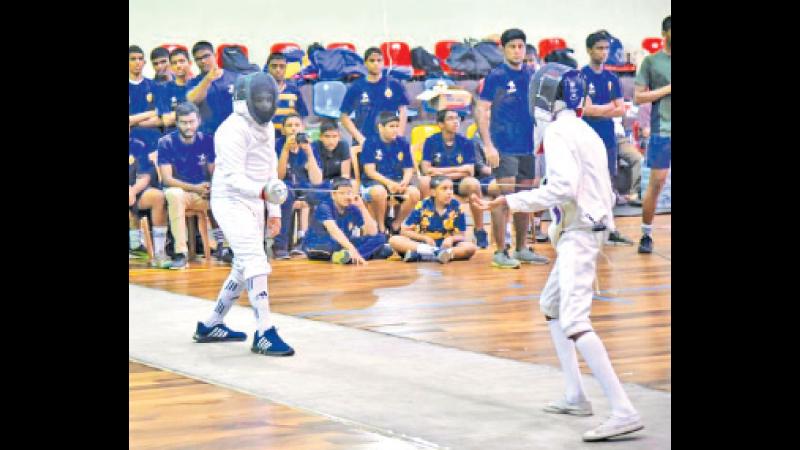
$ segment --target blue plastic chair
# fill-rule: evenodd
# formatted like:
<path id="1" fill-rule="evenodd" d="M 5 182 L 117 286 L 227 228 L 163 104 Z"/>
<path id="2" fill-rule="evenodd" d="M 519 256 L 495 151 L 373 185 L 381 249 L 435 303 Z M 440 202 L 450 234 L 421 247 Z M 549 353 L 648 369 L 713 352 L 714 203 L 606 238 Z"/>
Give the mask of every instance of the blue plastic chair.
<path id="1" fill-rule="evenodd" d="M 340 109 L 347 89 L 344 83 L 340 81 L 317 81 L 313 87 L 313 110 L 316 115 L 333 119 L 337 119 L 341 116 Z"/>

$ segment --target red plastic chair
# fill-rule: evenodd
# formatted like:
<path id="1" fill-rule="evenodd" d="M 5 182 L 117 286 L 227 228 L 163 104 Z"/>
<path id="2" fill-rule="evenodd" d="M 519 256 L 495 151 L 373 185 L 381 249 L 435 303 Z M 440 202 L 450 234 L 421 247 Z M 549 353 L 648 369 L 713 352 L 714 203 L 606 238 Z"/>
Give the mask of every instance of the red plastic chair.
<path id="1" fill-rule="evenodd" d="M 664 43 L 662 37 L 649 37 L 642 40 L 642 48 L 646 50 L 651 54 L 655 53 L 659 51 L 664 47 Z"/>
<path id="2" fill-rule="evenodd" d="M 566 41 L 562 38 L 547 38 L 539 41 L 539 58 L 543 61 L 546 56 L 551 52 L 555 50 L 567 48 Z"/>
<path id="3" fill-rule="evenodd" d="M 384 42 L 380 45 L 380 49 L 384 57 L 384 66 L 399 66 L 412 68 L 414 77 L 425 75 L 425 72 L 421 70 L 413 68 L 411 61 L 410 47 L 406 42 L 398 41 L 390 41 L 388 42 Z"/>
<path id="4" fill-rule="evenodd" d="M 237 46 L 241 48 L 245 56 L 249 59 L 249 52 L 247 46 L 240 44 L 230 43 L 232 44 L 220 44 L 217 48 L 216 55 L 218 67 L 222 67 L 222 53 L 225 48 L 233 47 Z"/>
<path id="5" fill-rule="evenodd" d="M 280 42 L 272 45 L 270 50 L 270 54 L 275 53 L 282 53 L 287 50 L 291 50 L 296 49 L 303 51 L 299 44 L 290 42 Z"/>
<path id="6" fill-rule="evenodd" d="M 180 44 L 168 43 L 166 44 L 162 44 L 159 46 L 168 50 L 168 52 L 171 52 L 176 49 L 181 49 L 187 52 L 188 53 L 189 51 L 187 47 Z"/>
<path id="7" fill-rule="evenodd" d="M 331 50 L 337 48 L 346 48 L 356 53 L 356 49 L 355 45 L 349 42 L 334 42 L 327 45 L 327 50 Z"/>
<path id="8" fill-rule="evenodd" d="M 447 64 L 446 60 L 449 56 L 451 52 L 452 45 L 458 43 L 458 41 L 452 40 L 442 40 L 435 43 L 435 56 L 440 59 L 440 64 L 445 74 L 450 75 L 454 73 L 461 73 L 453 71 Z"/>

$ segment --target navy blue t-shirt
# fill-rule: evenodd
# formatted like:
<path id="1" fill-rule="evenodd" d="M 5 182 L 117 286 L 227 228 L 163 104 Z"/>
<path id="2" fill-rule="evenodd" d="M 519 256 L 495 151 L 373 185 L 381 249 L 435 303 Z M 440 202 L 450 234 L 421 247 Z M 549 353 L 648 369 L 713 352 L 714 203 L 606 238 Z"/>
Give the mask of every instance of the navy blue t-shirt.
<path id="1" fill-rule="evenodd" d="M 157 84 L 151 79 L 143 77 L 142 81 L 136 84 L 129 80 L 129 116 L 156 109 L 157 94 L 158 88 Z"/>
<path id="2" fill-rule="evenodd" d="M 397 80 L 388 77 L 388 88 L 391 92 L 390 96 L 386 97 L 387 85 L 387 80 L 384 76 L 378 82 L 368 82 L 365 76 L 356 80 L 348 89 L 345 95 L 340 109 L 341 113 L 349 114 L 355 111 L 355 117 L 353 121 L 358 130 L 367 138 L 378 135 L 377 126 L 377 117 L 381 111 L 390 111 L 398 115 L 400 106 L 410 104 L 405 89 Z"/>
<path id="3" fill-rule="evenodd" d="M 605 69 L 599 74 L 595 73 L 589 65 L 582 67 L 581 72 L 586 82 L 586 86 L 587 94 L 591 99 L 593 105 L 605 105 L 610 103 L 614 100 L 623 98 L 620 82 L 616 75 Z M 601 117 L 590 117 L 583 114 L 584 121 L 592 127 L 603 140 L 607 148 L 611 148 L 616 147 L 613 119 Z"/>
<path id="4" fill-rule="evenodd" d="M 214 138 L 198 130 L 194 143 L 186 144 L 181 141 L 178 130 L 159 139 L 158 152 L 158 165 L 172 164 L 173 177 L 187 183 L 198 184 L 208 180 L 207 172 L 207 164 L 215 162 Z"/>
<path id="5" fill-rule="evenodd" d="M 473 142 L 460 134 L 456 134 L 453 146 L 449 147 L 445 145 L 442 132 L 430 136 L 424 143 L 423 150 L 422 160 L 430 162 L 433 167 L 452 167 L 475 163 L 475 150 Z"/>
<path id="6" fill-rule="evenodd" d="M 139 175 L 148 174 L 152 177 L 154 172 L 154 167 L 148 157 L 148 151 L 145 143 L 138 139 L 130 137 L 129 140 L 129 186 L 135 185 L 136 179 Z"/>
<path id="7" fill-rule="evenodd" d="M 315 155 L 319 156 L 318 160 L 322 169 L 324 179 L 328 179 L 341 176 L 341 163 L 350 159 L 350 148 L 348 144 L 341 139 L 335 148 L 329 151 L 325 149 L 321 141 L 317 140 L 312 145 L 315 151 Z"/>
<path id="8" fill-rule="evenodd" d="M 345 208 L 344 212 L 340 214 L 334 204 L 332 199 L 328 199 L 319 203 L 314 210 L 307 234 L 308 242 L 311 242 L 328 239 L 332 239 L 323 223 L 328 220 L 334 220 L 339 228 L 349 239 L 353 238 L 353 231 L 363 226 L 364 222 L 361 212 L 355 205 L 350 205 Z"/>
<path id="9" fill-rule="evenodd" d="M 206 98 L 199 106 L 201 112 L 202 120 L 200 130 L 208 133 L 213 134 L 219 126 L 233 111 L 233 97 L 235 82 L 239 74 L 226 69 L 220 78 L 212 82 L 207 92 Z M 207 74 L 202 74 L 195 77 L 187 83 L 187 92 L 192 90 L 200 84 Z"/>
<path id="10" fill-rule="evenodd" d="M 534 70 L 528 66 L 523 65 L 521 70 L 513 70 L 506 62 L 492 70 L 486 78 L 480 95 L 480 99 L 492 102 L 490 122 L 490 138 L 500 154 L 517 155 L 528 155 L 533 153 L 533 120 L 530 115 L 528 103 L 528 95 L 529 83 Z"/>
<path id="11" fill-rule="evenodd" d="M 287 163 L 286 174 L 284 179 L 285 183 L 298 187 L 311 185 L 308 172 L 306 165 L 308 162 L 308 157 L 304 149 L 299 148 L 297 152 L 289 154 Z M 281 135 L 277 140 L 275 148 L 277 157 L 280 158 L 287 138 Z M 319 154 L 316 147 L 312 145 L 312 149 L 318 166 L 322 170 Z"/>
<path id="12" fill-rule="evenodd" d="M 374 163 L 378 173 L 387 178 L 397 182 L 401 181 L 403 177 L 403 170 L 406 168 L 413 168 L 413 164 L 408 142 L 402 137 L 398 137 L 391 143 L 385 143 L 378 137 L 373 136 L 368 138 L 365 142 L 364 146 L 359 158 L 362 167 L 367 164 Z M 366 181 L 377 181 L 372 179 L 362 170 L 362 178 Z"/>

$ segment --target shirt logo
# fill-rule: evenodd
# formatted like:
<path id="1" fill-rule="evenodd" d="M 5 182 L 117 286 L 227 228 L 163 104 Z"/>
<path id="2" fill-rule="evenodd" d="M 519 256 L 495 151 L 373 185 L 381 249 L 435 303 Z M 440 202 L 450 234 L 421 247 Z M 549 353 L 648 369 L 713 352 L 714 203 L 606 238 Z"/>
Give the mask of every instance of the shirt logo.
<path id="1" fill-rule="evenodd" d="M 148 92 L 146 95 L 146 100 L 148 103 L 152 103 L 153 99 L 153 95 L 152 92 Z"/>
<path id="2" fill-rule="evenodd" d="M 459 153 L 456 159 L 458 164 L 462 164 L 463 160 L 463 156 Z"/>
<path id="3" fill-rule="evenodd" d="M 594 84 L 590 82 L 588 88 L 588 94 L 593 97 L 596 93 L 596 90 Z"/>
<path id="4" fill-rule="evenodd" d="M 234 86 L 235 85 L 231 84 L 229 85 L 227 90 L 229 94 L 233 95 L 234 93 Z"/>
<path id="5" fill-rule="evenodd" d="M 612 90 L 613 83 L 610 80 L 608 83 L 608 89 L 610 93 Z"/>
<path id="6" fill-rule="evenodd" d="M 366 104 L 369 103 L 369 97 L 366 91 L 362 93 L 361 102 L 362 104 Z"/>
<path id="7" fill-rule="evenodd" d="M 433 164 L 437 166 L 441 163 L 442 154 L 440 153 L 435 153 L 433 159 Z"/>
<path id="8" fill-rule="evenodd" d="M 377 161 L 381 161 L 383 158 L 383 154 L 381 149 L 377 149 L 376 152 L 375 158 Z"/>
<path id="9" fill-rule="evenodd" d="M 207 161 L 207 158 L 205 154 L 203 153 L 198 156 L 199 160 L 198 165 L 205 165 Z"/>
<path id="10" fill-rule="evenodd" d="M 401 152 L 398 152 L 397 157 L 398 161 L 402 161 L 404 156 L 405 155 Z"/>
<path id="11" fill-rule="evenodd" d="M 129 165 L 131 165 L 135 164 L 135 157 L 133 155 L 129 155 Z"/>
<path id="12" fill-rule="evenodd" d="M 513 81 L 514 80 L 512 80 L 508 82 L 507 89 L 507 93 L 510 94 L 516 92 L 516 87 Z"/>
<path id="13" fill-rule="evenodd" d="M 174 96 L 172 96 L 171 99 L 171 106 L 174 110 L 177 106 L 178 102 L 176 97 Z"/>

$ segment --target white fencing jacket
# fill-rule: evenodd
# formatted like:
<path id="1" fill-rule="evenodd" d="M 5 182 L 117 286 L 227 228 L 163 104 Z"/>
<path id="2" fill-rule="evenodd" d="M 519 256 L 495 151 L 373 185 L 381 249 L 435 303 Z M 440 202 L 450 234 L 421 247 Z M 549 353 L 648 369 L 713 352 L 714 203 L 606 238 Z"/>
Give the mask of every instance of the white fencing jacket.
<path id="1" fill-rule="evenodd" d="M 592 128 L 575 115 L 575 111 L 567 109 L 558 113 L 555 120 L 544 130 L 544 152 L 546 163 L 546 184 L 537 189 L 507 195 L 506 200 L 512 212 L 535 212 L 550 208 L 553 224 L 568 230 L 573 228 L 586 229 L 592 226 L 593 222 L 602 223 L 610 230 L 615 230 L 612 210 L 615 200 L 611 185 L 605 146 L 602 140 Z"/>
<path id="2" fill-rule="evenodd" d="M 212 179 L 212 196 L 219 198 L 237 198 L 249 202 L 262 201 L 260 195 L 268 180 L 277 177 L 277 156 L 275 150 L 274 127 L 271 121 L 261 126 L 250 117 L 245 101 L 234 101 L 234 111 L 219 127 L 214 136 L 216 158 L 215 169 Z M 266 204 L 270 217 L 281 217 L 280 206 L 267 202 Z"/>

